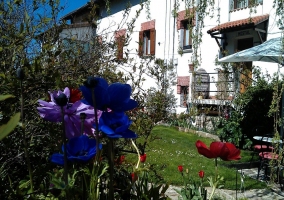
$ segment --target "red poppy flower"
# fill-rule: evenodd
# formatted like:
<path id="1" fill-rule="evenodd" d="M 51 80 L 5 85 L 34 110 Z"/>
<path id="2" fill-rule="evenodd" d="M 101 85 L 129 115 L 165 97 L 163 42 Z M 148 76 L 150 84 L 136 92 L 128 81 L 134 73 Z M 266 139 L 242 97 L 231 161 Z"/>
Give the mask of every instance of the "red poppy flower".
<path id="1" fill-rule="evenodd" d="M 236 148 L 234 144 L 230 143 L 226 142 L 228 143 L 225 143 L 226 148 L 229 149 L 229 154 L 227 156 L 223 157 L 220 156 L 220 158 L 226 161 L 234 160 L 238 160 L 241 159 L 240 152 L 240 150 Z"/>
<path id="2" fill-rule="evenodd" d="M 183 172 L 183 166 L 181 165 L 178 166 L 178 171 Z"/>
<path id="3" fill-rule="evenodd" d="M 69 103 L 76 103 L 74 102 L 78 101 L 82 99 L 82 94 L 80 90 L 79 89 L 75 89 L 71 88 L 70 91 L 70 96 Z"/>
<path id="4" fill-rule="evenodd" d="M 197 146 L 198 153 L 208 158 L 216 158 L 215 156 L 205 144 L 199 140 L 196 142 L 196 148 Z"/>
<path id="5" fill-rule="evenodd" d="M 199 177 L 202 178 L 204 177 L 204 171 L 200 170 L 202 171 L 199 171 Z"/>
<path id="6" fill-rule="evenodd" d="M 196 146 L 199 153 L 200 154 L 208 158 L 215 158 L 219 157 L 223 160 L 227 161 L 232 160 L 238 160 L 241 158 L 240 155 L 240 150 L 236 148 L 234 144 L 230 143 L 216 142 L 212 142 L 210 145 L 210 150 L 202 141 L 198 140 L 196 143 Z"/>
<path id="7" fill-rule="evenodd" d="M 121 163 L 125 161 L 125 156 L 123 155 L 122 154 L 119 158 Z"/>
<path id="8" fill-rule="evenodd" d="M 146 154 L 142 154 L 144 155 L 140 155 L 140 162 L 144 163 L 146 160 Z"/>

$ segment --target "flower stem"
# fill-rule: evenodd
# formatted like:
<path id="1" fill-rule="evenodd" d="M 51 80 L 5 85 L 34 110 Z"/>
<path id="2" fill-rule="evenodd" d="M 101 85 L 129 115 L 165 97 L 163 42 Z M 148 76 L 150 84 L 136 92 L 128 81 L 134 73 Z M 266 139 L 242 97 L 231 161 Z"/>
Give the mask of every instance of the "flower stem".
<path id="1" fill-rule="evenodd" d="M 100 149 L 99 151 L 99 133 L 98 129 L 99 129 L 98 123 L 98 119 L 97 110 L 96 101 L 94 92 L 94 88 L 91 88 L 91 91 L 93 103 L 94 110 L 95 122 L 95 127 L 96 125 L 95 130 L 96 146 L 96 159 L 97 163 L 99 161 L 99 157 L 98 157 Z"/>
<path id="2" fill-rule="evenodd" d="M 81 126 L 80 133 L 82 136 L 84 132 L 84 125 L 86 117 L 86 114 L 84 113 L 80 113 Z"/>
<path id="3" fill-rule="evenodd" d="M 114 177 L 114 144 L 113 139 L 109 138 L 109 149 L 108 147 L 109 153 L 109 173 L 110 177 L 109 186 L 109 199 L 114 199 L 114 190 L 113 186 L 114 182 L 113 175 Z"/>
<path id="4" fill-rule="evenodd" d="M 211 200 L 213 198 L 216 188 L 215 184 L 214 183 L 211 194 L 210 195 L 209 200 Z"/>
<path id="5" fill-rule="evenodd" d="M 217 158 L 215 158 L 215 181 L 217 181 L 218 173 L 217 160 Z"/>
<path id="6" fill-rule="evenodd" d="M 65 187 L 69 186 L 68 185 L 68 170 L 67 159 L 67 155 L 66 138 L 65 129 L 64 114 L 64 110 L 62 105 L 61 107 L 62 123 L 62 137 L 63 145 L 64 153 L 63 151 L 64 157 L 64 171 L 63 178 L 64 176 Z M 66 193 L 67 195 L 67 192 Z"/>
<path id="7" fill-rule="evenodd" d="M 20 80 L 21 97 L 21 116 L 20 116 L 22 123 L 22 131 L 23 137 L 24 151 L 27 163 L 27 169 L 28 167 L 30 181 L 31 193 L 33 193 L 33 177 L 31 165 L 29 156 L 28 147 L 26 139 L 25 129 L 24 114 L 24 104 L 23 91 L 23 87 L 22 80 Z"/>
<path id="8" fill-rule="evenodd" d="M 136 145 L 132 139 L 130 139 L 132 143 L 132 144 L 136 150 L 138 155 L 138 161 L 136 166 L 136 170 L 139 166 L 140 162 L 140 155 L 138 147 Z"/>

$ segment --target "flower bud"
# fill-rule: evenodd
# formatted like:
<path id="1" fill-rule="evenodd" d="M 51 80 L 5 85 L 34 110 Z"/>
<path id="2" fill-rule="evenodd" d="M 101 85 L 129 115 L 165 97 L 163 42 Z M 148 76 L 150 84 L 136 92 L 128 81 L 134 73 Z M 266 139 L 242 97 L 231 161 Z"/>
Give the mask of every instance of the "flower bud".
<path id="1" fill-rule="evenodd" d="M 18 79 L 23 80 L 25 76 L 24 71 L 21 67 L 18 67 L 16 70 L 16 75 Z"/>
<path id="2" fill-rule="evenodd" d="M 143 163 L 146 161 L 146 154 L 142 154 L 144 155 L 140 155 L 140 162 Z"/>
<path id="3" fill-rule="evenodd" d="M 86 118 L 86 113 L 82 113 L 84 112 L 80 113 L 80 118 L 81 120 L 85 120 Z"/>
<path id="4" fill-rule="evenodd" d="M 183 166 L 181 165 L 178 166 L 178 171 L 183 172 Z"/>
<path id="5" fill-rule="evenodd" d="M 62 107 L 66 105 L 67 105 L 68 101 L 68 100 L 67 96 L 63 93 L 62 92 L 59 96 L 54 98 L 56 102 L 57 105 Z"/>
<path id="6" fill-rule="evenodd" d="M 138 179 L 138 175 L 134 172 L 131 173 L 131 178 L 132 182 L 134 182 Z"/>
<path id="7" fill-rule="evenodd" d="M 202 178 L 204 177 L 204 171 L 200 170 L 202 171 L 199 171 L 199 177 Z"/>
<path id="8" fill-rule="evenodd" d="M 86 81 L 84 83 L 85 86 L 89 88 L 94 88 L 98 83 L 98 82 L 95 77 L 89 76 L 91 77 L 88 77 Z"/>

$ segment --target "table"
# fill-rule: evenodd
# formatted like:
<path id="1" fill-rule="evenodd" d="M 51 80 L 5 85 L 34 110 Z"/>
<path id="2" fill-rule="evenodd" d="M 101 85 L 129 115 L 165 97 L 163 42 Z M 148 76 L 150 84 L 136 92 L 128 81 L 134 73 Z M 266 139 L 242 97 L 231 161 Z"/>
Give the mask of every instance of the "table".
<path id="1" fill-rule="evenodd" d="M 265 142 L 272 143 L 278 143 L 282 144 L 284 142 L 281 140 L 276 140 L 271 137 L 256 136 L 254 136 L 253 139 Z"/>

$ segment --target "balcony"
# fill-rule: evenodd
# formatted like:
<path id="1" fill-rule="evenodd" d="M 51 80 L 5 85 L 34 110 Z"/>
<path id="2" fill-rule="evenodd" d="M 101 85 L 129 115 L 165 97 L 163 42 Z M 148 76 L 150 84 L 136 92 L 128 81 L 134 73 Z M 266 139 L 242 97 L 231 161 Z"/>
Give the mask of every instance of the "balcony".
<path id="1" fill-rule="evenodd" d="M 263 0 L 231 0 L 230 7 L 230 12 L 238 10 L 240 10 L 254 6 L 262 5 L 263 4 Z"/>

